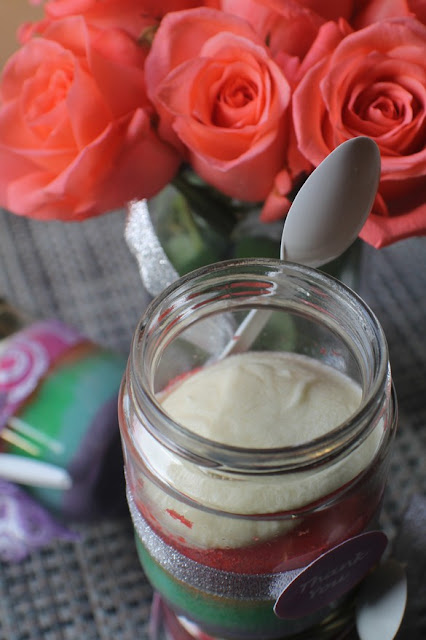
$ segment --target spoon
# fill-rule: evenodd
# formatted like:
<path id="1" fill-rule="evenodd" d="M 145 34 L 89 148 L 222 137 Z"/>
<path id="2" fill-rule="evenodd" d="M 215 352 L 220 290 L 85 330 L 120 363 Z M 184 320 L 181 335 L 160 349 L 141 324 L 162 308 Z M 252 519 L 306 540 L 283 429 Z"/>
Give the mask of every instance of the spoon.
<path id="1" fill-rule="evenodd" d="M 368 137 L 360 136 L 344 142 L 325 158 L 309 176 L 297 194 L 286 217 L 281 240 L 280 259 L 312 267 L 318 267 L 329 262 L 339 256 L 355 241 L 369 214 L 377 192 L 380 176 L 380 153 L 377 144 Z M 245 351 L 251 345 L 266 323 L 270 314 L 266 312 L 254 309 L 250 311 L 220 355 L 219 359 L 234 353 Z"/>

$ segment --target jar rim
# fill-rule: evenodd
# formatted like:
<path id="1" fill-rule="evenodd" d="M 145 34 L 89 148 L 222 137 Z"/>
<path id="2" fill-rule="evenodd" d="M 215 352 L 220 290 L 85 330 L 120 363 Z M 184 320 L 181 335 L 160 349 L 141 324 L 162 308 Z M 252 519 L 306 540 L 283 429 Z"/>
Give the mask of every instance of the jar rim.
<path id="1" fill-rule="evenodd" d="M 392 395 L 393 405 L 396 401 L 391 382 L 387 342 L 382 328 L 375 314 L 359 295 L 334 277 L 306 266 L 270 258 L 247 258 L 228 260 L 208 265 L 183 276 L 170 285 L 150 303 L 139 322 L 132 343 L 128 368 L 127 385 L 132 404 L 139 419 L 155 438 L 170 450 L 195 463 L 228 471 L 256 473 L 278 473 L 284 471 L 306 470 L 335 459 L 354 448 L 367 437 L 375 420 L 382 410 L 383 397 Z M 144 360 L 141 351 L 149 338 L 152 323 L 163 319 L 165 311 L 171 308 L 181 296 L 187 293 L 188 285 L 209 282 L 219 282 L 229 271 L 254 276 L 255 269 L 265 269 L 268 278 L 276 274 L 304 279 L 319 288 L 333 292 L 340 302 L 347 303 L 361 315 L 375 337 L 377 359 L 374 380 L 365 394 L 357 411 L 341 424 L 321 436 L 298 445 L 263 448 L 251 448 L 217 442 L 204 437 L 176 422 L 164 411 L 147 381 L 144 368 L 136 365 Z M 137 442 L 132 443 L 138 451 Z M 142 416 L 141 403 L 144 408 Z"/>

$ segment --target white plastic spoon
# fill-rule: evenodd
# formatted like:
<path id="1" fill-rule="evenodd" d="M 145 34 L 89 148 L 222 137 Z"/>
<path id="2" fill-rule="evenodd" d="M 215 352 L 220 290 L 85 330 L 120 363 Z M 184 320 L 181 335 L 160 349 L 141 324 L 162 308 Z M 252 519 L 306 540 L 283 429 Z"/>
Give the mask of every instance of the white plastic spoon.
<path id="1" fill-rule="evenodd" d="M 354 242 L 363 226 L 374 202 L 379 183 L 381 166 L 379 148 L 372 139 L 363 136 L 348 140 L 337 147 L 310 175 L 297 194 L 287 215 L 281 239 L 280 259 L 295 262 L 306 266 L 317 267 L 327 263 L 339 256 Z M 251 345 L 266 323 L 270 314 L 264 310 L 254 310 L 248 313 L 246 317 L 220 355 L 219 359 L 231 354 L 245 351 Z"/>
<path id="2" fill-rule="evenodd" d="M 0 477 L 14 483 L 64 490 L 70 489 L 72 485 L 72 479 L 68 472 L 62 468 L 52 464 L 23 456 L 6 453 L 0 453 Z"/>

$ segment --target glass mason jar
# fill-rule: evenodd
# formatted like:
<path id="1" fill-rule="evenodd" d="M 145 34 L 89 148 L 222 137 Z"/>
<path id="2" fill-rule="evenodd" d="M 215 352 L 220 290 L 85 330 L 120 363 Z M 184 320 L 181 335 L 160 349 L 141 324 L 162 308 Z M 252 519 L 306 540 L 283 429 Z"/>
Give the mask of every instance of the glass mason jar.
<path id="1" fill-rule="evenodd" d="M 265 259 L 230 260 L 202 268 L 176 281 L 150 304 L 136 330 L 119 400 L 119 418 L 124 453 L 128 500 L 135 529 L 137 549 L 143 568 L 157 595 L 151 638 L 316 638 L 337 637 L 350 623 L 355 591 L 367 573 L 375 567 L 386 545 L 386 536 L 376 528 L 387 476 L 390 447 L 396 427 L 396 401 L 391 381 L 386 339 L 375 315 L 355 293 L 330 276 L 300 265 Z M 228 444 L 210 439 L 174 421 L 161 406 L 162 394 L 223 356 L 237 328 L 253 308 L 264 314 L 264 327 L 245 351 L 293 354 L 335 369 L 360 387 L 360 406 L 346 421 L 321 436 L 290 446 L 245 447 L 243 428 L 240 444 Z M 325 403 L 331 402 L 334 391 L 332 385 Z"/>

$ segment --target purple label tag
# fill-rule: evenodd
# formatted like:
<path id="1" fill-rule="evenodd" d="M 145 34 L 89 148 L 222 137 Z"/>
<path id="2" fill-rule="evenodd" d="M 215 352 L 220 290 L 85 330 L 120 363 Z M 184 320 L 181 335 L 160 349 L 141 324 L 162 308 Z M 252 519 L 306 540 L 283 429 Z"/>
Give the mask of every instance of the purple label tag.
<path id="1" fill-rule="evenodd" d="M 37 323 L 14 334 L 6 343 L 5 347 L 0 353 L 0 431 L 10 417 L 36 388 L 39 381 L 53 363 L 71 347 L 85 339 L 73 329 L 55 320 L 50 320 Z"/>
<path id="2" fill-rule="evenodd" d="M 379 561 L 387 545 L 387 537 L 382 531 L 371 531 L 359 535 L 343 542 L 322 555 L 301 571 L 283 590 L 275 602 L 274 611 L 278 618 L 293 619 L 308 615 L 326 606 L 343 595 L 359 583 Z"/>

